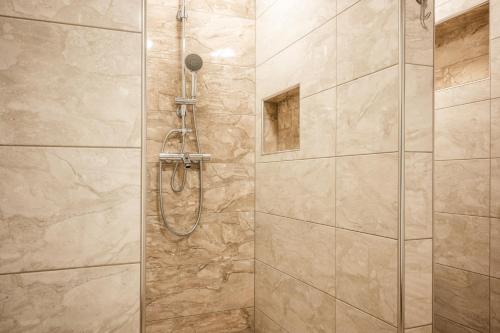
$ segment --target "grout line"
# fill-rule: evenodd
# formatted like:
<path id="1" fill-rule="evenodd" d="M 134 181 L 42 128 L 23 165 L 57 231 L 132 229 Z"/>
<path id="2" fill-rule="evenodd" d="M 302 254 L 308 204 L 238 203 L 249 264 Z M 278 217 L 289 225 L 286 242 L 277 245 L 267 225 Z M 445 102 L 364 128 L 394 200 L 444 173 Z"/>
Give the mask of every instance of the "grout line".
<path id="1" fill-rule="evenodd" d="M 263 161 L 257 161 L 258 164 L 274 163 L 285 162 L 300 161 L 307 160 L 326 159 L 330 159 L 346 157 L 370 156 L 375 155 L 390 154 L 394 154 L 399 152 L 397 151 L 389 151 L 385 152 L 367 153 L 356 154 L 336 155 L 312 157 L 298 158 L 288 158 L 281 156 L 280 159 L 275 160 Z"/>
<path id="2" fill-rule="evenodd" d="M 0 273 L 0 276 L 11 275 L 29 274 L 34 273 L 42 273 L 49 272 L 64 271 L 82 269 L 86 269 L 103 267 L 124 266 L 129 265 L 140 264 L 140 261 L 131 261 L 133 262 L 114 263 L 83 266 L 78 266 L 59 268 L 44 269 L 36 270 L 32 270 L 13 272 L 8 272 Z"/>
<path id="3" fill-rule="evenodd" d="M 341 86 L 349 84 L 353 82 L 367 77 L 372 75 L 377 74 L 385 70 L 391 69 L 391 68 L 395 67 L 399 67 L 399 65 L 398 63 L 394 63 L 389 65 L 388 65 L 369 73 L 364 74 L 358 77 L 339 83 L 337 81 L 337 86 Z"/>
<path id="4" fill-rule="evenodd" d="M 469 102 L 448 106 L 443 107 L 439 108 L 435 108 L 435 111 L 438 111 L 446 109 L 454 108 L 462 106 L 469 105 L 473 104 L 480 103 L 493 100 L 494 98 L 493 99 L 489 98 L 484 98 L 486 99 L 482 99 Z"/>
<path id="5" fill-rule="evenodd" d="M 430 323 L 414 326 L 409 327 L 405 327 L 405 331 L 418 328 L 424 328 L 430 326 L 434 325 L 433 324 L 432 322 Z"/>
<path id="6" fill-rule="evenodd" d="M 156 320 L 152 320 L 148 321 L 148 324 L 156 323 L 165 321 L 170 320 L 185 318 L 196 317 L 204 315 L 214 314 L 218 314 L 232 311 L 251 309 L 255 307 L 253 306 L 245 306 L 241 307 L 234 308 L 219 310 L 215 311 L 205 312 L 195 314 L 180 316 L 169 317 Z"/>
<path id="7" fill-rule="evenodd" d="M 282 330 L 287 333 L 289 332 L 284 328 L 276 321 L 267 314 L 261 309 L 256 307 L 256 310 L 260 312 L 271 321 L 275 324 Z"/>
<path id="8" fill-rule="evenodd" d="M 275 0 L 270 4 L 258 15 L 257 14 L 257 8 L 255 8 L 255 19 L 257 22 L 257 18 L 261 17 L 265 13 L 279 1 L 280 0 Z"/>
<path id="9" fill-rule="evenodd" d="M 142 35 L 142 31 L 130 30 L 126 29 L 114 28 L 99 26 L 88 25 L 75 23 L 66 22 L 60 21 L 31 18 L 9 15 L 4 15 L 0 14 L 0 19 L 1 17 L 5 18 L 21 20 L 26 21 L 31 21 L 44 23 L 61 25 L 79 27 L 111 31 L 127 33 L 140 34 Z"/>
<path id="10" fill-rule="evenodd" d="M 86 149 L 125 149 L 140 150 L 143 148 L 140 146 L 135 147 L 117 146 L 84 146 L 62 145 L 38 145 L 34 144 L 30 145 L 26 144 L 0 144 L 0 147 L 10 147 L 15 148 L 13 147 L 26 148 L 62 148 L 77 149 L 81 148 Z"/>
<path id="11" fill-rule="evenodd" d="M 388 322 L 373 315 L 351 304 L 346 301 L 336 298 L 336 301 L 343 303 L 365 314 L 371 317 L 388 325 L 392 327 L 397 329 L 397 327 L 395 325 Z"/>
<path id="12" fill-rule="evenodd" d="M 455 215 L 469 217 L 489 218 L 494 218 L 496 217 L 490 216 L 479 215 L 469 214 L 464 214 L 451 212 L 447 212 L 434 210 L 433 215 L 436 214 L 440 214 Z"/>
<path id="13" fill-rule="evenodd" d="M 463 328 L 465 328 L 471 330 L 472 330 L 477 333 L 481 333 L 480 332 L 473 328 L 466 326 L 451 319 L 436 313 L 437 314 L 433 314 L 434 316 L 439 317 L 443 319 L 453 323 Z"/>
<path id="14" fill-rule="evenodd" d="M 476 157 L 472 158 L 461 158 L 443 159 L 434 159 L 434 161 L 438 162 L 455 161 L 472 161 L 485 160 L 489 160 L 492 158 L 488 157 Z"/>
<path id="15" fill-rule="evenodd" d="M 459 267 L 454 266 L 445 264 L 439 262 L 435 262 L 436 265 L 438 265 L 449 268 L 462 271 L 465 272 L 474 274 L 489 278 L 490 277 L 488 274 L 480 273 L 466 269 Z"/>

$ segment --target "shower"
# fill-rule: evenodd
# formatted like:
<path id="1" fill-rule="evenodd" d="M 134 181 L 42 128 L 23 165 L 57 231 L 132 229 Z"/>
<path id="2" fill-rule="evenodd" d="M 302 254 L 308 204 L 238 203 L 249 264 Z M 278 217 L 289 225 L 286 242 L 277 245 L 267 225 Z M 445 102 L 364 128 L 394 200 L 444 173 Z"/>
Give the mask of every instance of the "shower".
<path id="1" fill-rule="evenodd" d="M 158 176 L 159 196 L 159 208 L 161 217 L 165 226 L 169 231 L 178 236 L 188 236 L 196 229 L 200 222 L 203 205 L 203 161 L 210 161 L 210 154 L 205 154 L 201 152 L 199 136 L 198 136 L 196 116 L 197 78 L 197 72 L 202 68 L 203 62 L 202 58 L 196 54 L 190 54 L 185 57 L 186 49 L 186 41 L 185 30 L 187 15 L 185 0 L 183 0 L 177 14 L 177 18 L 181 23 L 181 97 L 176 97 L 175 102 L 177 106 L 177 115 L 181 120 L 181 127 L 169 131 L 164 137 L 159 158 L 160 163 Z M 174 193 L 181 193 L 185 188 L 188 173 L 194 163 L 198 165 L 198 180 L 199 184 L 198 193 L 198 205 L 197 214 L 194 222 L 188 230 L 184 231 L 176 230 L 169 222 L 164 208 L 163 195 L 163 163 L 173 163 L 173 169 L 170 181 L 170 187 Z M 180 148 L 179 152 L 166 152 L 165 149 L 170 138 L 176 136 L 180 137 Z M 190 133 L 194 134 L 196 153 L 191 153 L 186 151 L 186 144 Z M 187 88 L 186 71 L 189 70 L 191 77 L 190 83 L 191 91 L 189 97 L 187 94 Z M 191 112 L 191 119 L 192 128 L 188 128 L 187 117 L 190 108 Z M 180 183 L 176 183 L 176 179 L 181 169 L 182 171 Z"/>

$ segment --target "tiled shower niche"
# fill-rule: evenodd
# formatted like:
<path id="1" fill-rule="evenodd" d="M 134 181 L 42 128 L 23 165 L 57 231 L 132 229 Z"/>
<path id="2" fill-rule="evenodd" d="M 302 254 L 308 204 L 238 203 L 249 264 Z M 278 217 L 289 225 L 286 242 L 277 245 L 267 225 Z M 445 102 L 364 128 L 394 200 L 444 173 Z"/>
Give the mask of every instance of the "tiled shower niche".
<path id="1" fill-rule="evenodd" d="M 263 149 L 264 153 L 273 153 L 277 152 L 295 150 L 299 149 L 300 145 L 300 86 L 295 86 L 287 90 L 263 101 Z"/>

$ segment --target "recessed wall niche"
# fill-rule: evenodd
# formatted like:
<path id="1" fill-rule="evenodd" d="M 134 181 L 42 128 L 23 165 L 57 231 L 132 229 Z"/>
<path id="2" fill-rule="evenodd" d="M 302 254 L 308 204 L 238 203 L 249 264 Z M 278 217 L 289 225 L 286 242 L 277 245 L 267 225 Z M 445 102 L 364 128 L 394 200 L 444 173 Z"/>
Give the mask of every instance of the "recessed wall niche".
<path id="1" fill-rule="evenodd" d="M 489 5 L 487 3 L 471 9 L 464 13 L 449 19 L 437 25 L 435 29 L 435 89 L 437 90 L 459 85 L 489 77 Z"/>
<path id="2" fill-rule="evenodd" d="M 295 86 L 285 91 L 263 101 L 263 153 L 274 153 L 284 151 L 299 149 L 300 145 L 300 86 Z"/>

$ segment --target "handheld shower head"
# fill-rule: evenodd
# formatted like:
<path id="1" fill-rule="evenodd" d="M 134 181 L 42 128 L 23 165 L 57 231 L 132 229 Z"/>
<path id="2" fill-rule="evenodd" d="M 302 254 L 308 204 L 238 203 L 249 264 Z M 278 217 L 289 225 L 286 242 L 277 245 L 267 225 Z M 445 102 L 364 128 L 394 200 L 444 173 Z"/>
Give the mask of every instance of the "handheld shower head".
<path id="1" fill-rule="evenodd" d="M 201 69 L 203 65 L 203 61 L 201 57 L 199 55 L 195 54 L 189 54 L 185 59 L 185 64 L 188 69 L 192 72 L 196 72 Z"/>

